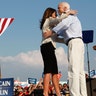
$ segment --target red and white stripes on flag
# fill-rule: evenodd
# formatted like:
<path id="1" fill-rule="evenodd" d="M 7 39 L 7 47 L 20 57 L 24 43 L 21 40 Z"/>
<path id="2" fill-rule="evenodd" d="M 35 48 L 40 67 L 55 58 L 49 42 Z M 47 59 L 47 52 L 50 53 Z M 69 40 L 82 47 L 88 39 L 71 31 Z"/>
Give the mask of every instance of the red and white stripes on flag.
<path id="1" fill-rule="evenodd" d="M 1 36 L 9 25 L 13 22 L 14 18 L 0 18 L 0 36 Z"/>

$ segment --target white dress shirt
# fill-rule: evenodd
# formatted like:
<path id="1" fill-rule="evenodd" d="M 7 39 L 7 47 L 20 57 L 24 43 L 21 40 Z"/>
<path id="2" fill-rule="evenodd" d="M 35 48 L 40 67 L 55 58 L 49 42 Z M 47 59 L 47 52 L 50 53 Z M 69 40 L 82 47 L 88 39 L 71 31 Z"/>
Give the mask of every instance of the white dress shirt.
<path id="1" fill-rule="evenodd" d="M 69 15 L 68 17 L 64 19 L 58 24 L 57 25 L 57 26 L 52 29 L 52 30 L 58 34 L 59 35 L 64 37 L 64 40 L 66 44 L 67 42 L 70 38 L 72 38 L 81 37 L 82 39 L 82 31 L 81 24 L 79 20 L 76 15 Z"/>

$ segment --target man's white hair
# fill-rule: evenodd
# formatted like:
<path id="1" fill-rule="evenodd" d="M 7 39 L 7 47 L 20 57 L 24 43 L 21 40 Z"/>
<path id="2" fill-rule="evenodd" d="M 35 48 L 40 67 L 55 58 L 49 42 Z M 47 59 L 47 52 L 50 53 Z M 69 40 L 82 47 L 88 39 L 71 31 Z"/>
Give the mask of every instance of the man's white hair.
<path id="1" fill-rule="evenodd" d="M 62 6 L 67 8 L 67 10 L 70 10 L 70 4 L 67 2 L 62 2 L 58 4 L 61 4 L 59 5 L 63 5 Z"/>

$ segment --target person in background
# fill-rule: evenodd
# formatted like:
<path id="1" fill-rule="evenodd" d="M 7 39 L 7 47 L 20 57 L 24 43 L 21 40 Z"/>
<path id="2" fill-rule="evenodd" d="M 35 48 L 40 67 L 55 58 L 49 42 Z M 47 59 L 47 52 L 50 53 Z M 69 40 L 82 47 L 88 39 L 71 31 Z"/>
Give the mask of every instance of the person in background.
<path id="1" fill-rule="evenodd" d="M 61 21 L 57 26 L 52 29 L 54 33 L 55 32 L 59 35 L 64 37 L 64 41 L 65 43 L 68 47 L 68 62 L 69 60 L 68 67 L 68 72 L 69 86 L 70 96 L 87 96 L 86 83 L 85 77 L 84 64 L 84 44 L 82 38 L 82 29 L 81 24 L 77 16 L 75 15 L 69 15 L 69 16 Z M 70 9 L 70 5 L 66 2 L 62 2 L 58 4 L 58 11 L 61 16 L 65 11 L 65 13 L 69 11 Z M 61 11 L 62 10 L 64 11 Z"/>
<path id="2" fill-rule="evenodd" d="M 61 39 L 56 37 L 58 36 L 53 33 L 50 37 L 49 35 L 46 39 L 46 37 L 43 37 L 47 35 L 47 32 L 45 31 L 49 31 L 61 21 L 63 21 L 61 20 L 65 18 L 70 14 L 71 14 L 70 12 L 76 13 L 75 11 L 71 11 L 64 15 L 60 18 L 57 18 L 57 14 L 55 9 L 51 8 L 47 8 L 44 13 L 40 24 L 40 28 L 42 31 L 42 42 L 40 48 L 40 49 L 42 56 L 44 64 L 44 76 L 43 80 L 44 88 L 43 94 L 44 96 L 48 96 L 48 92 L 49 88 L 50 77 L 52 77 L 52 82 L 54 86 L 56 93 L 57 96 L 61 96 L 59 88 L 59 81 L 57 77 L 58 71 L 57 60 L 55 54 L 56 45 L 55 43 L 56 41 L 58 42 L 62 42 L 60 43 L 64 42 L 62 38 Z"/>
<path id="3" fill-rule="evenodd" d="M 68 96 L 70 96 L 69 89 L 69 87 L 67 83 L 64 83 L 63 86 L 62 90 L 63 94 L 63 95 Z"/>

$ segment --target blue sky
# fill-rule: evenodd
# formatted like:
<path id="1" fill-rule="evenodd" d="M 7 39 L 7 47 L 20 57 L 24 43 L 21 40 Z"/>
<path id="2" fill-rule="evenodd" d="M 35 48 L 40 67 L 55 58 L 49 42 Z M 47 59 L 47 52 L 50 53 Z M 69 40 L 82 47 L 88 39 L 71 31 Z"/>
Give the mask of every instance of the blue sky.
<path id="1" fill-rule="evenodd" d="M 39 28 L 40 20 L 42 17 L 44 10 L 48 7 L 52 7 L 56 9 L 57 9 L 57 7 L 58 3 L 64 1 L 64 0 L 42 0 L 38 1 L 38 0 L 1 0 L 0 9 L 0 16 L 1 18 L 8 17 L 13 17 L 14 19 L 13 23 L 10 25 L 0 37 L 0 61 L 2 73 L 2 78 L 9 77 L 14 77 L 15 79 L 20 78 L 20 80 L 27 80 L 28 77 L 31 77 L 40 78 L 42 73 L 43 68 L 43 64 L 39 48 L 41 41 L 41 31 Z M 94 39 L 93 43 L 88 44 L 89 49 L 89 53 L 90 65 L 91 69 L 96 69 L 96 51 L 95 51 L 92 49 L 93 45 L 96 45 L 96 20 L 95 22 L 96 14 L 95 8 L 96 6 L 96 2 L 95 0 L 91 1 L 85 0 L 65 0 L 66 1 L 67 1 L 70 3 L 71 7 L 71 9 L 75 9 L 78 10 L 78 16 L 81 22 L 83 30 L 94 30 Z M 62 80 L 66 80 L 67 78 L 67 49 L 66 45 L 61 44 L 57 44 L 57 48 L 56 53 L 58 59 L 58 63 L 59 69 L 62 73 L 63 75 L 61 79 Z M 86 45 L 85 47 L 85 69 L 87 72 L 87 68 L 86 49 Z M 63 58 L 58 58 L 61 57 Z"/>

